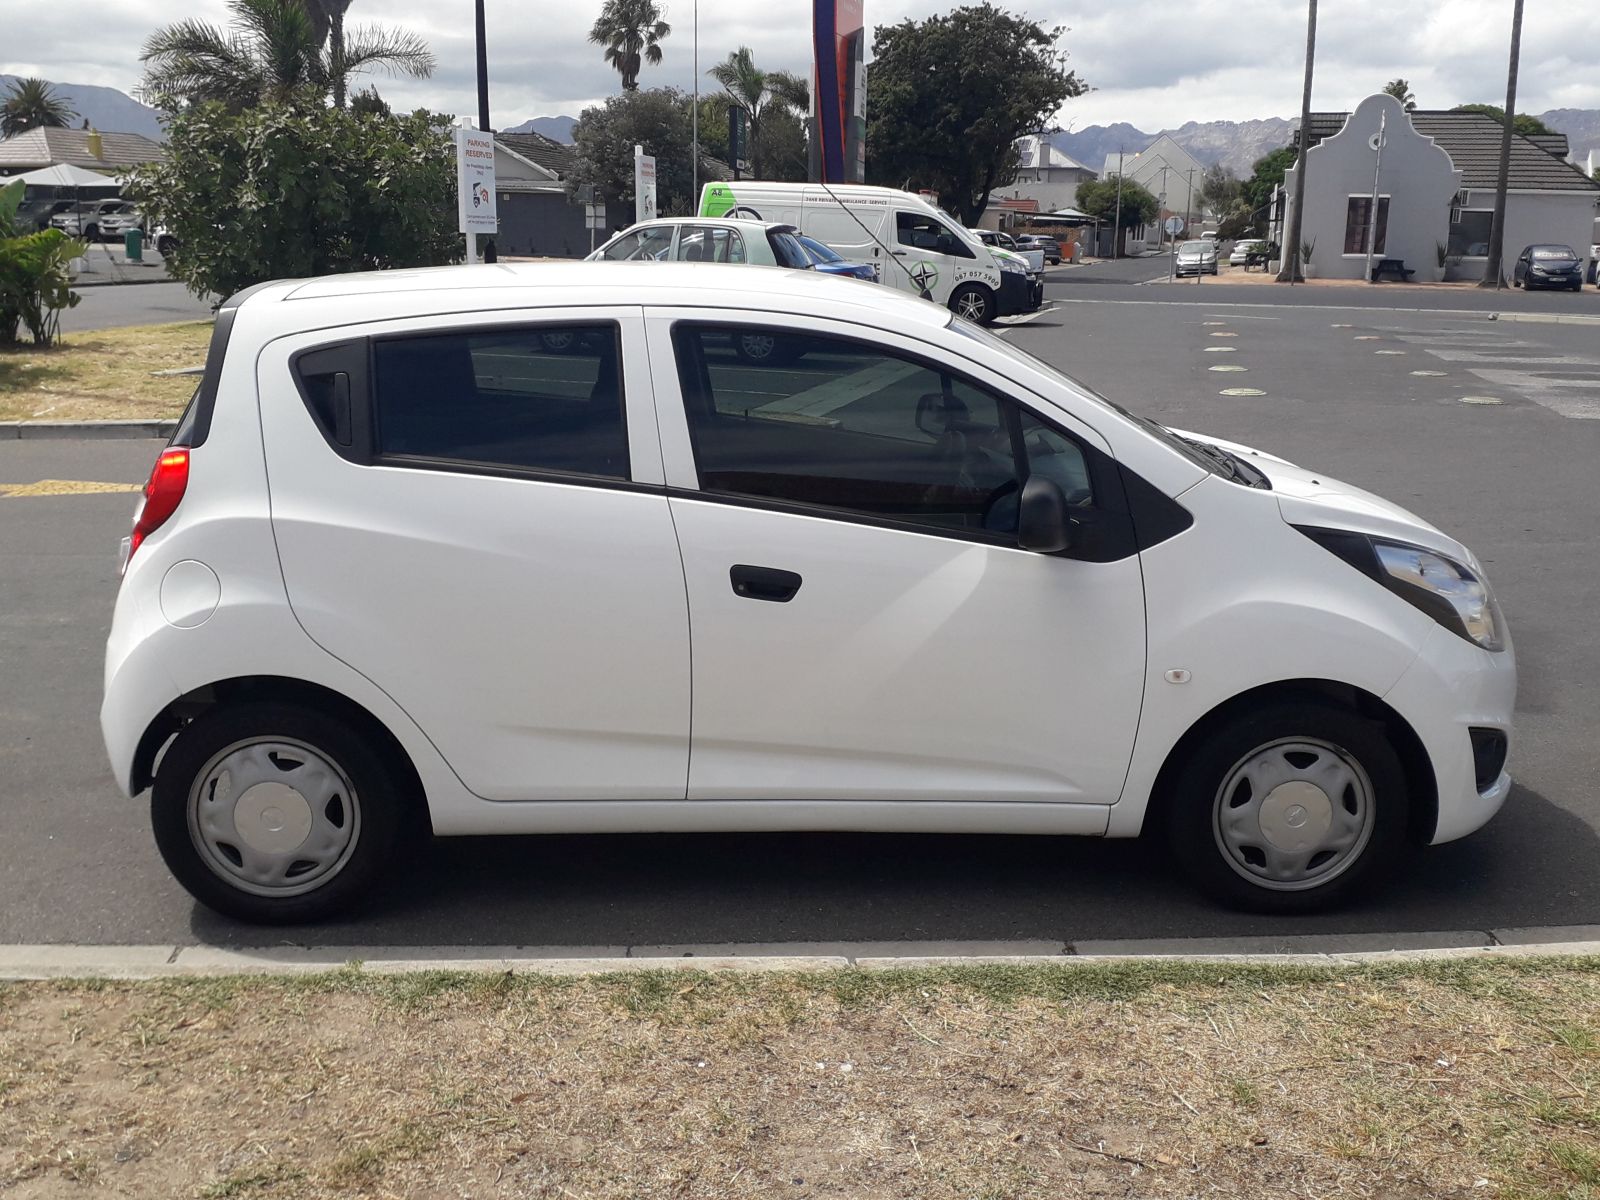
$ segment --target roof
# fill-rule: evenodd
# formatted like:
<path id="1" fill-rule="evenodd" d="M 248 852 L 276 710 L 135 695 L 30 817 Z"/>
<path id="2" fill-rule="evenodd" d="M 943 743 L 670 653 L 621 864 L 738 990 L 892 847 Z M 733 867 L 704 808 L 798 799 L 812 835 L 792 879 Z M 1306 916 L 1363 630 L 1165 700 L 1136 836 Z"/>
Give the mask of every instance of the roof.
<path id="1" fill-rule="evenodd" d="M 1497 186 L 1499 155 L 1503 125 L 1484 114 L 1441 111 L 1416 111 L 1408 114 L 1417 132 L 1432 139 L 1449 154 L 1456 168 L 1462 171 L 1463 189 L 1492 189 Z M 1600 184 L 1585 176 L 1581 170 L 1539 145 L 1540 140 L 1554 145 L 1551 138 L 1534 139 L 1514 133 L 1508 186 L 1518 190 L 1600 192 Z M 1308 127 L 1312 147 L 1339 132 L 1348 118 L 1348 113 L 1312 113 Z M 1562 154 L 1566 143 L 1562 137 Z"/>
<path id="2" fill-rule="evenodd" d="M 137 133 L 102 132 L 98 134 L 101 144 L 101 156 L 92 155 L 89 148 L 90 129 L 40 128 L 26 131 L 0 142 L 0 169 L 31 169 L 60 164 L 68 164 L 106 172 L 164 158 L 167 152 L 160 143 Z"/>
<path id="3" fill-rule="evenodd" d="M 576 160 L 576 153 L 573 148 L 537 133 L 496 133 L 495 138 L 497 143 L 526 160 L 555 173 L 558 178 L 564 179 L 569 175 Z"/>

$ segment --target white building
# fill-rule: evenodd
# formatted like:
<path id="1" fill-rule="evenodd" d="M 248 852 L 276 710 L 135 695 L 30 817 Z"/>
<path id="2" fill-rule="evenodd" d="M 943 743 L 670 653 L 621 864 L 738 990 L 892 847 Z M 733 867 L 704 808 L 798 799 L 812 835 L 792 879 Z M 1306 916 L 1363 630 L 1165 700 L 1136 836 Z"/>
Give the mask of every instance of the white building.
<path id="1" fill-rule="evenodd" d="M 1206 167 L 1167 134 L 1162 134 L 1145 150 L 1132 154 L 1107 154 L 1101 178 L 1111 179 L 1120 174 L 1126 179 L 1136 182 L 1157 198 L 1160 204 L 1162 221 L 1173 214 L 1197 222 L 1204 216 L 1200 194 Z"/>
<path id="2" fill-rule="evenodd" d="M 1020 164 L 1013 183 L 994 190 L 979 224 L 985 228 L 1001 228 L 1010 213 L 1026 219 L 1026 214 L 1062 212 L 1075 208 L 1077 188 L 1081 182 L 1097 178 L 1093 170 L 1051 144 L 1046 136 L 1030 135 L 1016 141 Z"/>

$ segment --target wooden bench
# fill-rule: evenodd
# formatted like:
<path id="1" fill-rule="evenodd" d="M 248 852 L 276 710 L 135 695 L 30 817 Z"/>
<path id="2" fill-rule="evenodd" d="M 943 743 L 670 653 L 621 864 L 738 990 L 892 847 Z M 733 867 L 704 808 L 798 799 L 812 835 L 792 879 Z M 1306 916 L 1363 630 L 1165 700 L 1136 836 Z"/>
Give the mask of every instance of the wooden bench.
<path id="1" fill-rule="evenodd" d="M 1403 259 L 1383 258 L 1372 269 L 1372 282 L 1378 282 L 1384 275 L 1390 275 L 1400 282 L 1407 282 L 1417 272 L 1413 269 L 1407 269 Z"/>

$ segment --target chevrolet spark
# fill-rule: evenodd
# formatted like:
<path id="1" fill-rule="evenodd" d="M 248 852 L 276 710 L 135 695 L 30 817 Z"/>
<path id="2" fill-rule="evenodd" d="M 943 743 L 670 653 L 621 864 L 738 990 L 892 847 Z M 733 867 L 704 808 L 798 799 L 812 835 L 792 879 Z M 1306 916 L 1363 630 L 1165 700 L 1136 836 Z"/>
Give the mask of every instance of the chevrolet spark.
<path id="1" fill-rule="evenodd" d="M 1463 837 L 1503 803 L 1515 677 L 1510 639 L 1479 562 L 1463 544 L 1381 498 L 1251 448 L 1166 428 L 1118 407 L 939 305 L 813 273 L 704 264 L 590 264 L 449 268 L 270 283 L 221 307 L 201 384 L 149 480 L 130 535 L 107 649 L 102 729 L 117 780 L 130 797 L 149 790 L 155 839 L 173 874 L 204 905 L 246 921 L 301 922 L 346 909 L 381 880 L 409 838 L 458 835 L 648 831 L 821 830 L 1164 837 L 1185 872 L 1222 902 L 1276 912 L 1309 911 L 1366 891 L 1409 848 Z M 794 352 L 752 364 L 735 347 L 750 332 L 784 340 Z"/>

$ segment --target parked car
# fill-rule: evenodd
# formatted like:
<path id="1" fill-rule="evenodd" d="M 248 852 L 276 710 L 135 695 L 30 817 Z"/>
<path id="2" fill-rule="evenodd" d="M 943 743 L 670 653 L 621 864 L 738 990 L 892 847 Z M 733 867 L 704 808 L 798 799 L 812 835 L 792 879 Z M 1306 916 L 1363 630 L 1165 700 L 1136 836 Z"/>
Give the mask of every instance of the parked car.
<path id="1" fill-rule="evenodd" d="M 1264 239 L 1241 239 L 1234 242 L 1229 258 L 1230 266 L 1246 266 L 1252 264 L 1252 255 L 1258 255 L 1260 250 L 1267 245 Z"/>
<path id="2" fill-rule="evenodd" d="M 992 249 L 998 248 L 1020 257 L 1025 261 L 1030 275 L 1042 275 L 1046 259 L 1043 248 L 1030 245 L 1025 246 L 1010 234 L 1000 231 L 971 228 L 968 233 Z"/>
<path id="3" fill-rule="evenodd" d="M 1540 244 L 1526 247 L 1517 258 L 1513 273 L 1513 286 L 1532 290 L 1536 288 L 1562 288 L 1578 291 L 1583 287 L 1583 270 L 1582 261 L 1571 247 L 1558 244 Z"/>
<path id="4" fill-rule="evenodd" d="M 871 282 L 878 282 L 878 270 L 874 264 L 848 261 L 817 239 L 797 233 L 796 238 L 811 259 L 813 267 L 821 273 L 839 275 Z"/>
<path id="5" fill-rule="evenodd" d="M 50 227 L 55 216 L 73 208 L 75 202 L 69 199 L 34 199 L 23 201 L 19 206 L 15 220 L 22 232 L 31 233 Z"/>
<path id="6" fill-rule="evenodd" d="M 1050 265 L 1059 265 L 1063 259 L 1060 243 L 1057 239 L 1043 235 L 1031 234 L 1016 235 L 1015 240 L 1019 248 L 1042 250 L 1044 262 Z"/>
<path id="7" fill-rule="evenodd" d="M 1175 255 L 1174 274 L 1179 277 L 1207 273 L 1215 275 L 1219 272 L 1216 246 L 1210 241 L 1187 241 L 1179 245 Z"/>
<path id="8" fill-rule="evenodd" d="M 149 236 L 158 254 L 163 258 L 169 257 L 180 248 L 180 239 L 164 226 L 157 226 Z"/>
<path id="9" fill-rule="evenodd" d="M 121 210 L 102 213 L 99 219 L 99 234 L 104 241 L 121 242 L 129 229 L 144 231 L 145 225 L 144 216 L 130 203 Z"/>
<path id="10" fill-rule="evenodd" d="M 1388 501 L 1254 448 L 1163 427 L 1111 403 L 974 324 L 893 290 L 791 271 L 627 263 L 437 268 L 265 283 L 221 304 L 200 386 L 154 466 L 127 540 L 106 654 L 101 726 L 117 784 L 130 798 L 148 790 L 157 846 L 178 880 L 207 907 L 247 921 L 292 922 L 336 914 L 397 869 L 406 840 L 433 835 L 810 829 L 1165 837 L 1193 879 L 1226 902 L 1286 913 L 1367 897 L 1407 847 L 1471 834 L 1503 804 L 1516 675 L 1510 638 L 1480 563 L 1462 543 Z M 729 345 L 744 331 L 807 341 L 807 366 L 740 364 Z M 571 353 L 546 350 L 551 334 L 575 335 Z"/>
<path id="11" fill-rule="evenodd" d="M 101 235 L 100 222 L 104 216 L 132 210 L 132 203 L 123 200 L 109 199 L 108 200 L 88 201 L 72 205 L 53 215 L 50 220 L 50 225 L 61 230 L 70 236 L 81 237 L 91 242 L 99 240 Z"/>
<path id="12" fill-rule="evenodd" d="M 811 269 L 812 258 L 796 239 L 794 226 L 768 222 L 728 219 L 664 218 L 637 224 L 620 233 L 586 257 L 591 261 L 703 261 Z"/>

